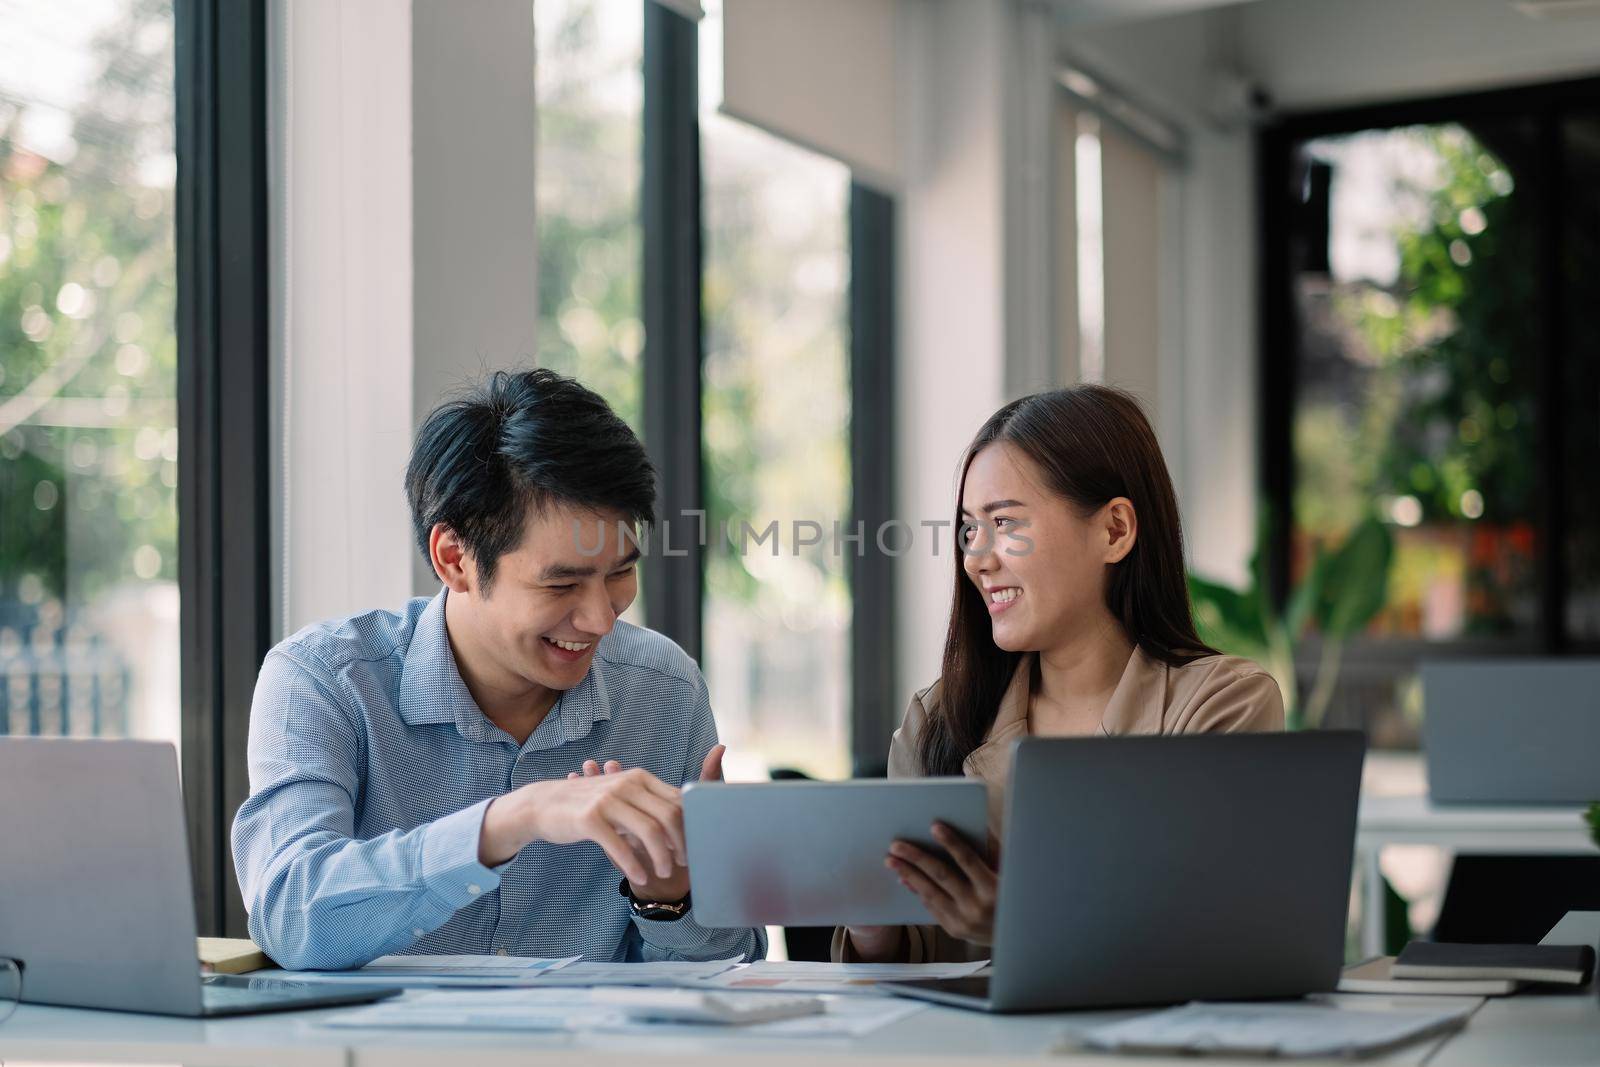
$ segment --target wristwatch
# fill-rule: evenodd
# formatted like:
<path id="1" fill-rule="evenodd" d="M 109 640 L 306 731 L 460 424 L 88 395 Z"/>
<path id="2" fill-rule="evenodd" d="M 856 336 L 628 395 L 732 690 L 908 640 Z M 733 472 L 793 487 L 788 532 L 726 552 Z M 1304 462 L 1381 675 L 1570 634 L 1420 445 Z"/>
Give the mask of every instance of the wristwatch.
<path id="1" fill-rule="evenodd" d="M 681 900 L 674 902 L 642 901 L 633 895 L 629 882 L 625 877 L 620 883 L 618 893 L 629 900 L 633 915 L 650 920 L 667 922 L 680 920 L 689 910 L 691 905 L 691 896 L 687 893 Z"/>

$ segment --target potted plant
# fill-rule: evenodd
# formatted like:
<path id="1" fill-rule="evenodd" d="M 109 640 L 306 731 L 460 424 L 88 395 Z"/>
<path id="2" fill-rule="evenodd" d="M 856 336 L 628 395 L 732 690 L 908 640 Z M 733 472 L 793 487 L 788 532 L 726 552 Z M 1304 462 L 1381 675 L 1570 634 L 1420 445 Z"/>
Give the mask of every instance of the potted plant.
<path id="1" fill-rule="evenodd" d="M 1292 589 L 1281 613 L 1268 592 L 1264 547 L 1269 529 L 1264 515 L 1249 569 L 1251 584 L 1240 590 L 1191 573 L 1188 579 L 1199 634 L 1221 651 L 1254 659 L 1275 676 L 1285 701 L 1286 729 L 1312 728 L 1320 724 L 1334 693 L 1346 640 L 1362 631 L 1386 604 L 1394 538 L 1385 524 L 1372 517 L 1357 525 L 1337 548 L 1330 551 L 1317 550 L 1303 580 Z M 1302 703 L 1295 655 L 1298 644 L 1314 631 L 1322 638 L 1318 663 Z"/>

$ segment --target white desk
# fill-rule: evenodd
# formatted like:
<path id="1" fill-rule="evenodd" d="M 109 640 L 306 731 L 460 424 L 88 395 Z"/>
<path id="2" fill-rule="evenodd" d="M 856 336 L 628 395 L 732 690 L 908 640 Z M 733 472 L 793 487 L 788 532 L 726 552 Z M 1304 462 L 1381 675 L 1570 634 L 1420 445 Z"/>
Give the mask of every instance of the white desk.
<path id="1" fill-rule="evenodd" d="M 1600 996 L 1593 985 L 1585 994 L 1554 994 L 1527 992 L 1508 998 L 1489 1000 L 1475 1015 L 1467 1030 L 1446 1043 L 1438 1055 L 1427 1062 L 1429 1067 L 1504 1067 L 1515 1064 L 1600 1064 Z"/>
<path id="2" fill-rule="evenodd" d="M 712 1036 L 560 1035 L 430 1031 L 374 1032 L 322 1028 L 310 1021 L 316 1013 L 293 1013 L 204 1022 L 26 1005 L 0 1027 L 0 1062 L 157 1063 L 204 1067 L 431 1067 L 445 1061 L 542 1067 L 573 1063 L 638 1067 L 642 1060 L 654 1064 L 784 1064 L 823 1063 L 833 1067 L 895 1067 L 939 1061 L 992 1065 L 1044 1063 L 1065 1059 L 1084 1064 L 1195 1064 L 1192 1058 L 1177 1060 L 1081 1054 L 1066 1057 L 1050 1053 L 1067 1025 L 1081 1027 L 1128 1016 L 1128 1011 L 999 1017 L 935 1006 L 859 1039 L 810 1040 L 742 1037 L 736 1031 Z M 1425 1042 L 1369 1062 L 1416 1067 L 1441 1043 Z M 1230 1061 L 1208 1060 L 1221 1067 Z"/>
<path id="3" fill-rule="evenodd" d="M 180 1064 L 195 1067 L 347 1067 L 350 1058 L 347 1033 L 308 1025 L 305 1018 L 314 1013 L 269 1014 L 210 1022 L 140 1014 L 22 1005 L 0 1028 L 0 1063 L 7 1067 L 30 1062 Z"/>
<path id="4" fill-rule="evenodd" d="M 1078 1064 L 1162 1067 L 1193 1067 L 1197 1063 L 1228 1067 L 1234 1061 L 1050 1053 L 1062 1031 L 1126 1016 L 1126 1011 L 1000 1017 L 935 1006 L 862 1038 L 818 1040 L 754 1039 L 733 1032 L 711 1036 L 556 1035 L 452 1032 L 368 1032 L 316 1027 L 313 1013 L 290 1013 L 205 1022 L 29 1005 L 0 1026 L 0 1062 L 160 1063 L 202 1067 L 430 1067 L 442 1063 L 555 1067 L 562 1064 L 640 1066 L 642 1062 L 700 1067 L 723 1064 L 823 1064 L 827 1067 L 903 1067 L 928 1063 L 1016 1065 L 1066 1061 Z M 1414 1067 L 1497 1067 L 1509 1063 L 1536 1063 L 1546 1067 L 1593 1067 L 1600 1058 L 1600 1000 L 1592 989 L 1580 995 L 1529 995 L 1488 1003 L 1459 1035 L 1417 1044 L 1365 1062 Z M 1261 1060 L 1238 1061 L 1259 1067 Z"/>
<path id="5" fill-rule="evenodd" d="M 1361 917 L 1361 945 L 1364 956 L 1381 955 L 1384 947 L 1382 880 L 1378 860 L 1383 847 L 1396 844 L 1431 845 L 1456 851 L 1516 854 L 1594 854 L 1595 848 L 1580 810 L 1536 807 L 1436 807 L 1424 796 L 1363 796 L 1359 809 L 1356 854 L 1363 883 Z"/>

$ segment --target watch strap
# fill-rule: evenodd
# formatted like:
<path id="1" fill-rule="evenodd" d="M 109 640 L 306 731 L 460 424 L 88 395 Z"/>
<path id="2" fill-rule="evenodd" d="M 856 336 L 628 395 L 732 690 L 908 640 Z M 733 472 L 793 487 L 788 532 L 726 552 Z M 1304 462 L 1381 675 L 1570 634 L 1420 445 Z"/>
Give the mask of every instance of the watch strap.
<path id="1" fill-rule="evenodd" d="M 679 901 L 672 902 L 652 901 L 643 901 L 634 895 L 628 881 L 625 877 L 619 884 L 618 893 L 629 900 L 631 911 L 635 916 L 654 921 L 677 921 L 687 914 L 691 906 L 691 894 L 687 894 Z"/>

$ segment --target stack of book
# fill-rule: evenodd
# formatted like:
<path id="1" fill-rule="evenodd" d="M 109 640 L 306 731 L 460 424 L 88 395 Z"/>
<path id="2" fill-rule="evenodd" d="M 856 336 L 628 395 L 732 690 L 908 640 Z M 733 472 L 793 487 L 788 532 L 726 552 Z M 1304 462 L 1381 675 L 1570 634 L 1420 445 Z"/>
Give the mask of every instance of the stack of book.
<path id="1" fill-rule="evenodd" d="M 1508 945 L 1443 943 L 1412 941 L 1398 957 L 1380 957 L 1345 969 L 1338 986 L 1339 992 L 1479 996 L 1504 996 L 1533 983 L 1576 987 L 1588 984 L 1595 967 L 1595 950 L 1587 945 Z"/>
<path id="2" fill-rule="evenodd" d="M 197 948 L 201 972 L 207 974 L 242 974 L 273 966 L 272 962 L 251 940 L 201 937 L 198 941 Z"/>

